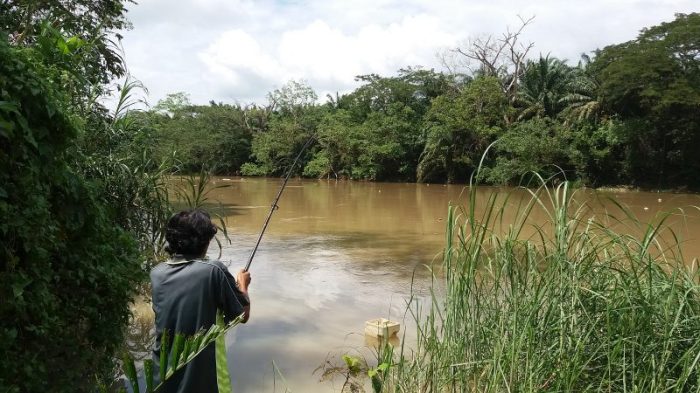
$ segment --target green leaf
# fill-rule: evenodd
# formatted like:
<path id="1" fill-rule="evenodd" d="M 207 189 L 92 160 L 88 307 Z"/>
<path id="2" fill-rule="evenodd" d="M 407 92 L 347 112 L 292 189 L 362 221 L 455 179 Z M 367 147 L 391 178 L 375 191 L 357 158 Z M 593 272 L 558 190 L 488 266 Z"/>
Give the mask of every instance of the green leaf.
<path id="1" fill-rule="evenodd" d="M 19 281 L 12 284 L 12 288 L 14 297 L 17 299 L 22 297 L 24 290 L 31 282 L 31 278 L 24 276 L 26 277 L 18 277 Z M 4 190 L 0 190 L 0 196 L 6 196 L 6 194 L 4 194 Z"/>
<path id="2" fill-rule="evenodd" d="M 7 131 L 12 131 L 14 128 L 14 124 L 0 119 L 0 136 L 10 139 Z"/>
<path id="3" fill-rule="evenodd" d="M 169 368 L 165 375 L 166 375 L 166 378 L 173 374 L 177 369 L 179 359 L 182 352 L 185 339 L 184 335 L 180 333 L 177 333 L 173 342 L 173 345 L 171 349 L 171 356 Z"/>
<path id="4" fill-rule="evenodd" d="M 145 359 L 144 362 L 144 370 L 146 386 L 146 393 L 152 393 L 153 391 L 153 384 L 154 380 L 153 375 L 153 360 L 151 359 Z"/>
<path id="5" fill-rule="evenodd" d="M 193 339 L 189 338 L 185 341 L 184 345 L 184 349 L 182 351 L 179 361 L 180 364 L 185 364 L 192 350 L 192 345 L 194 341 Z"/>
<path id="6" fill-rule="evenodd" d="M 138 377 L 135 366 L 134 361 L 129 355 L 125 355 L 123 361 L 124 361 L 125 373 L 130 382 L 133 392 L 140 392 L 138 380 Z"/>
<path id="7" fill-rule="evenodd" d="M 215 349 L 218 392 L 221 393 L 230 393 L 233 391 L 231 386 L 230 377 L 228 369 L 225 339 L 225 334 L 221 334 L 216 339 L 216 345 Z M 225 325 L 222 313 L 218 311 L 217 316 L 217 325 L 223 329 L 225 328 Z"/>
<path id="8" fill-rule="evenodd" d="M 371 376 L 371 382 L 374 393 L 380 393 L 382 389 L 382 382 L 380 378 L 375 374 L 376 375 Z"/>
<path id="9" fill-rule="evenodd" d="M 66 42 L 63 38 L 57 38 L 56 42 L 56 46 L 62 54 L 68 54 L 70 51 Z"/>
<path id="10" fill-rule="evenodd" d="M 70 51 L 73 52 L 82 47 L 85 43 L 85 41 L 80 38 L 76 36 L 73 36 L 66 40 L 66 44 Z"/>
<path id="11" fill-rule="evenodd" d="M 159 369 L 161 382 L 166 379 L 167 363 L 167 350 L 169 339 L 168 332 L 164 331 L 162 335 L 161 341 L 160 356 L 160 360 Z"/>
<path id="12" fill-rule="evenodd" d="M 343 355 L 342 357 L 346 364 L 349 370 L 353 373 L 354 373 L 358 372 L 360 368 L 359 364 L 360 360 L 358 358 L 347 355 Z"/>
<path id="13" fill-rule="evenodd" d="M 193 353 L 188 354 L 188 358 L 199 351 L 199 350 L 204 338 L 204 334 L 197 334 L 195 338 L 194 337 L 193 342 L 191 346 L 191 352 Z"/>
<path id="14" fill-rule="evenodd" d="M 0 110 L 7 112 L 16 112 L 17 110 L 17 105 L 15 102 L 5 101 L 0 101 Z"/>

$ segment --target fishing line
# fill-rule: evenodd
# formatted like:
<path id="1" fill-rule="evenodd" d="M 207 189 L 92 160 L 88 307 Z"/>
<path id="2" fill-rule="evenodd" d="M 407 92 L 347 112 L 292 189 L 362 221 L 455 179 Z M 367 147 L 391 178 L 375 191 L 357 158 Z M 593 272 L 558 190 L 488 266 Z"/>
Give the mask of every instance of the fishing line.
<path id="1" fill-rule="evenodd" d="M 271 206 L 271 207 L 258 238 L 245 266 L 244 271 L 248 271 L 264 234 L 271 218 L 275 210 L 279 208 L 277 204 L 297 163 L 304 152 L 315 138 L 315 134 L 311 136 L 306 142 L 300 150 L 298 154 L 288 170 L 283 182 Z"/>

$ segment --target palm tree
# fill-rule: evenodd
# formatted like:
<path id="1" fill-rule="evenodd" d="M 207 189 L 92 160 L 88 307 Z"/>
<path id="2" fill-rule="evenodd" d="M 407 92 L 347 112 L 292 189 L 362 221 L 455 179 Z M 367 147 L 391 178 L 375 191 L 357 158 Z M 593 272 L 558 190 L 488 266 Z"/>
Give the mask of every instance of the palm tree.
<path id="1" fill-rule="evenodd" d="M 521 109 L 518 120 L 523 120 L 535 117 L 554 117 L 565 107 L 563 98 L 567 96 L 569 85 L 572 79 L 573 71 L 564 61 L 548 55 L 540 58 L 536 61 L 528 60 L 526 64 L 526 68 L 521 78 L 520 88 L 517 94 L 515 105 Z"/>
<path id="2" fill-rule="evenodd" d="M 562 101 L 566 106 L 563 113 L 568 121 L 572 121 L 591 120 L 599 118 L 601 114 L 601 106 L 598 97 L 599 83 L 592 75 L 590 71 L 591 58 L 587 55 L 583 53 L 578 65 L 572 72 L 572 76 L 568 87 L 569 93 L 562 98 Z"/>

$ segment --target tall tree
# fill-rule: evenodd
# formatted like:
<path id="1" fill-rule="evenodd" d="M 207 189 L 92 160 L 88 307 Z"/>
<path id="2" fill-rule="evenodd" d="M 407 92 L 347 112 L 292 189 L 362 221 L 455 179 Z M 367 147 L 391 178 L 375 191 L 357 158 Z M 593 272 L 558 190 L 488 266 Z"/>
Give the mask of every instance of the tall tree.
<path id="1" fill-rule="evenodd" d="M 38 41 L 48 25 L 65 36 L 78 38 L 89 43 L 89 53 L 85 54 L 85 76 L 93 83 L 105 83 L 116 77 L 125 75 L 125 65 L 119 53 L 117 43 L 121 36 L 118 31 L 132 27 L 126 16 L 126 4 L 135 2 L 127 0 L 11 0 L 0 2 L 0 31 L 9 34 L 10 42 L 16 45 L 32 45 Z"/>
<path id="2" fill-rule="evenodd" d="M 599 121 L 604 114 L 601 109 L 599 96 L 600 90 L 600 84 L 591 71 L 591 58 L 584 54 L 576 67 L 572 71 L 567 93 L 562 99 L 562 103 L 567 106 L 563 109 L 563 114 L 567 121 Z"/>
<path id="3" fill-rule="evenodd" d="M 520 110 L 518 121 L 535 117 L 555 117 L 565 106 L 564 100 L 567 95 L 572 79 L 572 69 L 561 60 L 548 55 L 537 60 L 538 61 L 529 60 L 521 77 L 520 88 L 516 96 L 515 104 Z"/>
<path id="4" fill-rule="evenodd" d="M 515 101 L 518 93 L 520 80 L 526 68 L 526 60 L 529 52 L 534 46 L 533 42 L 522 42 L 522 34 L 526 27 L 533 21 L 534 17 L 526 19 L 520 17 L 520 25 L 515 29 L 508 28 L 501 36 L 489 35 L 472 38 L 464 47 L 453 49 L 456 53 L 464 58 L 473 75 L 495 77 L 499 82 L 502 91 L 506 96 L 511 104 Z"/>
<path id="5" fill-rule="evenodd" d="M 264 121 L 265 127 L 254 134 L 251 149 L 255 162 L 246 164 L 242 168 L 243 173 L 249 175 L 277 175 L 283 173 L 288 167 L 301 148 L 316 130 L 324 109 L 316 104 L 317 96 L 313 89 L 305 82 L 293 80 L 268 95 L 268 107 L 269 118 Z M 311 158 L 308 151 L 301 163 L 300 168 Z"/>
<path id="6" fill-rule="evenodd" d="M 434 98 L 454 88 L 454 81 L 450 76 L 430 70 L 409 67 L 401 70 L 396 77 L 383 77 L 373 74 L 359 76 L 355 79 L 366 83 L 353 92 L 332 100 L 328 107 L 330 111 L 321 123 L 319 130 L 320 146 L 323 150 L 316 157 L 307 173 L 322 176 L 332 172 L 337 175 L 355 178 L 378 180 L 414 180 L 419 158 L 424 146 L 422 127 L 423 119 Z"/>
<path id="7" fill-rule="evenodd" d="M 180 99 L 178 95 L 168 95 L 166 99 L 159 102 L 149 116 L 150 123 L 156 128 L 156 148 L 159 159 L 164 160 L 173 154 L 180 169 L 186 172 L 198 172 L 202 170 L 208 170 L 218 174 L 230 174 L 239 173 L 241 165 L 248 160 L 251 153 L 252 134 L 246 124 L 244 109 L 239 106 L 213 103 L 209 105 L 194 105 Z"/>
<path id="8" fill-rule="evenodd" d="M 644 29 L 635 40 L 603 48 L 598 54 L 592 66 L 600 83 L 600 93 L 604 110 L 616 113 L 629 125 L 623 137 L 628 148 L 624 159 L 635 182 L 647 185 L 700 184 L 700 157 L 695 151 L 695 147 L 700 145 L 700 14 L 677 14 L 675 21 Z"/>
<path id="9" fill-rule="evenodd" d="M 339 109 L 326 112 L 320 121 L 317 131 L 318 148 L 312 159 L 304 169 L 304 175 L 319 178 L 332 176 L 336 178 L 342 177 L 347 178 L 353 178 L 353 168 L 359 155 L 360 147 L 359 128 L 357 124 L 353 122 L 350 113 L 344 109 Z"/>
<path id="10" fill-rule="evenodd" d="M 474 80 L 460 93 L 441 96 L 434 100 L 426 118 L 427 137 L 418 168 L 418 181 L 443 181 L 454 182 L 468 180 L 473 170 L 477 167 L 479 159 L 485 148 L 503 132 L 509 108 L 507 98 L 501 89 L 499 80 L 494 77 L 482 77 Z"/>
<path id="11" fill-rule="evenodd" d="M 73 146 L 80 129 L 69 112 L 65 92 L 55 89 L 47 78 L 51 71 L 33 58 L 31 51 L 10 48 L 5 39 L 0 37 L 0 172 L 0 270 L 0 373 L 0 385 L 4 392 L 35 392 L 48 390 L 59 392 L 95 392 L 96 379 L 111 379 L 115 355 L 122 342 L 124 328 L 129 316 L 129 305 L 138 283 L 143 277 L 138 249 L 131 235 L 114 223 L 113 207 L 106 204 L 99 193 L 100 187 L 96 181 L 89 181 L 71 166 L 75 160 Z"/>

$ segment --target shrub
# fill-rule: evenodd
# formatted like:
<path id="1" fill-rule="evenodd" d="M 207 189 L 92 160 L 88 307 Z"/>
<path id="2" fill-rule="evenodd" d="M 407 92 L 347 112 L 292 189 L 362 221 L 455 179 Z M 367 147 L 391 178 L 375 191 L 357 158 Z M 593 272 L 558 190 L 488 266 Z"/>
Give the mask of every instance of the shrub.
<path id="1" fill-rule="evenodd" d="M 329 176 L 332 171 L 331 164 L 329 159 L 327 155 L 323 152 L 318 152 L 313 156 L 312 160 L 308 162 L 303 171 L 303 176 L 309 177 L 320 178 L 327 176 Z"/>
<path id="2" fill-rule="evenodd" d="M 0 384 L 6 392 L 23 392 L 42 391 L 71 392 L 94 391 L 95 378 L 108 378 L 113 368 L 113 355 L 122 342 L 123 328 L 128 318 L 128 305 L 137 283 L 142 277 L 136 244 L 128 234 L 113 224 L 106 210 L 94 195 L 93 185 L 76 174 L 67 163 L 71 160 L 65 150 L 75 141 L 78 130 L 65 111 L 66 99 L 47 83 L 45 69 L 32 59 L 32 50 L 11 48 L 6 41 L 0 41 L 0 131 L 0 229 L 0 354 Z"/>
<path id="3" fill-rule="evenodd" d="M 245 176 L 264 176 L 269 173 L 268 169 L 263 166 L 250 163 L 244 163 L 241 167 L 241 174 Z"/>

